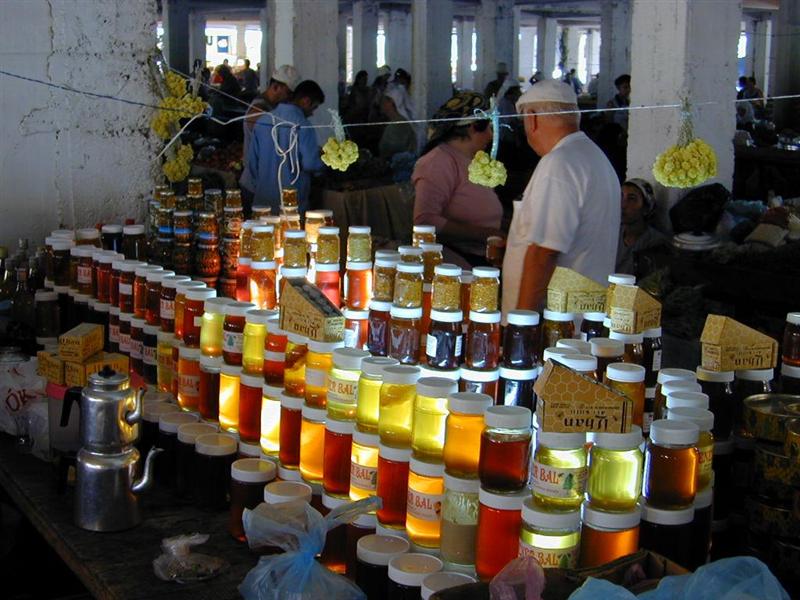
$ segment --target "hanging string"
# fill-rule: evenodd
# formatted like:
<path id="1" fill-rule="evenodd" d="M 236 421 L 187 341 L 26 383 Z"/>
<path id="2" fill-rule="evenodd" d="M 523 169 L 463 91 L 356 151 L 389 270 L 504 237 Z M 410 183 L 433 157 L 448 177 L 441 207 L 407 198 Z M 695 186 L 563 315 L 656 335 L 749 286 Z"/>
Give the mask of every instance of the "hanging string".
<path id="1" fill-rule="evenodd" d="M 292 176 L 289 185 L 294 185 L 299 177 L 300 173 L 300 167 L 298 149 L 297 145 L 298 139 L 298 130 L 299 126 L 296 124 L 291 124 L 288 135 L 288 144 L 285 149 L 280 145 L 278 127 L 282 125 L 274 120 L 272 124 L 271 135 L 275 151 L 279 157 L 280 161 L 277 172 L 277 176 L 279 191 L 282 197 L 284 188 L 283 185 L 283 170 L 288 158 L 289 164 L 289 171 Z"/>

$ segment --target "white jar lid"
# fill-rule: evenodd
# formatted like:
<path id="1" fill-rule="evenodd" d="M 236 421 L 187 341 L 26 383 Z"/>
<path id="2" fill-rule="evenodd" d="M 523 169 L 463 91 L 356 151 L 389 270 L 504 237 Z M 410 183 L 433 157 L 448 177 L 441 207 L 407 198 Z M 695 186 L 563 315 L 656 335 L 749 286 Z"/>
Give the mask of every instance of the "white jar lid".
<path id="1" fill-rule="evenodd" d="M 75 302 L 88 304 L 90 300 L 90 296 L 87 294 L 81 294 L 77 293 L 74 297 Z"/>
<path id="2" fill-rule="evenodd" d="M 692 407 L 669 407 L 667 415 L 667 420 L 684 421 L 695 423 L 699 427 L 700 431 L 712 431 L 714 423 L 714 415 L 710 410 Z"/>
<path id="3" fill-rule="evenodd" d="M 711 371 L 698 366 L 696 370 L 696 377 L 698 381 L 722 383 L 729 383 L 734 381 L 734 371 Z"/>
<path id="4" fill-rule="evenodd" d="M 795 325 L 800 325 L 800 312 L 788 312 L 786 318 L 786 322 Z"/>
<path id="5" fill-rule="evenodd" d="M 266 483 L 275 479 L 277 469 L 274 462 L 257 458 L 245 458 L 234 461 L 231 466 L 231 476 L 234 480 L 247 483 Z"/>
<path id="6" fill-rule="evenodd" d="M 382 376 L 385 368 L 399 365 L 399 360 L 389 357 L 374 357 L 370 356 L 365 358 L 361 362 L 361 369 L 363 374 L 373 376 Z"/>
<path id="7" fill-rule="evenodd" d="M 177 433 L 179 426 L 188 423 L 195 423 L 199 421 L 199 415 L 195 413 L 185 412 L 168 412 L 159 416 L 159 430 L 168 433 Z"/>
<path id="8" fill-rule="evenodd" d="M 203 307 L 204 312 L 211 314 L 224 314 L 224 310 L 225 306 L 233 301 L 232 299 L 225 297 L 216 297 L 205 300 Z"/>
<path id="9" fill-rule="evenodd" d="M 474 415 L 483 415 L 486 409 L 494 404 L 492 397 L 487 394 L 468 392 L 456 392 L 450 394 L 448 398 L 448 408 L 451 413 L 456 413 Z"/>
<path id="10" fill-rule="evenodd" d="M 119 317 L 120 313 L 121 313 L 120 309 L 118 305 L 114 305 L 109 307 L 109 314 Z M 165 332 L 159 331 L 159 338 L 161 337 L 161 333 L 167 333 Z"/>
<path id="11" fill-rule="evenodd" d="M 434 225 L 424 225 L 413 225 L 412 230 L 415 233 L 435 233 L 436 229 Z"/>
<path id="12" fill-rule="evenodd" d="M 244 317 L 248 310 L 255 308 L 255 304 L 250 302 L 232 301 L 224 305 L 224 314 L 227 316 Z"/>
<path id="13" fill-rule="evenodd" d="M 696 424 L 683 421 L 676 421 L 664 419 L 660 419 L 652 422 L 649 435 L 652 442 L 656 444 L 692 445 L 697 443 L 699 435 L 699 429 Z"/>
<path id="14" fill-rule="evenodd" d="M 456 277 L 460 276 L 462 272 L 462 268 L 456 265 L 447 263 L 442 263 L 435 266 L 434 269 L 434 274 L 438 275 Z"/>
<path id="15" fill-rule="evenodd" d="M 606 358 L 611 357 L 621 357 L 624 353 L 624 343 L 619 340 L 607 338 L 598 338 L 600 337 L 590 340 L 590 352 L 593 356 Z"/>
<path id="16" fill-rule="evenodd" d="M 761 369 L 759 370 L 744 370 L 736 371 L 735 374 L 736 379 L 763 382 L 771 381 L 774 376 L 774 369 Z"/>
<path id="17" fill-rule="evenodd" d="M 156 282 L 160 283 L 165 277 L 173 276 L 177 274 L 173 271 L 169 270 L 163 270 L 163 268 L 159 270 L 152 270 L 145 272 L 145 277 L 147 282 L 152 283 Z"/>
<path id="18" fill-rule="evenodd" d="M 148 273 L 160 272 L 164 270 L 162 266 L 146 264 L 135 268 L 135 277 L 146 277 Z"/>
<path id="19" fill-rule="evenodd" d="M 188 289 L 195 288 L 205 288 L 206 284 L 201 281 L 189 280 L 187 281 L 181 281 L 176 284 L 175 289 L 180 293 L 185 293 Z"/>
<path id="20" fill-rule="evenodd" d="M 484 422 L 487 427 L 510 429 L 527 429 L 531 427 L 532 417 L 530 409 L 520 406 L 504 406 L 491 406 L 486 409 L 484 413 Z"/>
<path id="21" fill-rule="evenodd" d="M 194 445 L 197 438 L 202 435 L 216 433 L 218 430 L 215 425 L 205 422 L 188 422 L 190 423 L 179 424 L 177 431 L 177 440 L 183 443 Z"/>
<path id="22" fill-rule="evenodd" d="M 277 267 L 275 261 L 252 261 L 251 264 L 251 271 L 275 271 Z"/>
<path id="23" fill-rule="evenodd" d="M 510 510 L 521 511 L 525 499 L 530 498 L 530 491 L 526 489 L 519 492 L 502 494 L 498 494 L 490 492 L 480 487 L 479 494 L 479 503 L 498 510 Z"/>
<path id="24" fill-rule="evenodd" d="M 657 382 L 662 385 L 669 382 L 677 380 L 684 380 L 693 381 L 696 379 L 696 375 L 691 371 L 686 369 L 670 368 L 660 369 L 658 373 Z"/>
<path id="25" fill-rule="evenodd" d="M 432 252 L 441 252 L 443 249 L 443 245 L 439 243 L 433 242 L 422 242 L 419 246 L 423 251 L 423 253 Z"/>
<path id="26" fill-rule="evenodd" d="M 340 348 L 333 349 L 332 356 L 334 367 L 348 370 L 361 370 L 362 361 L 370 356 L 369 352 L 353 348 Z"/>
<path id="27" fill-rule="evenodd" d="M 254 324 L 267 325 L 271 319 L 273 319 L 278 315 L 278 311 L 266 309 L 251 309 L 246 312 L 245 317 L 246 323 Z"/>
<path id="28" fill-rule="evenodd" d="M 197 301 L 203 301 L 204 312 L 205 310 L 205 301 L 216 297 L 217 292 L 214 288 L 198 287 L 186 288 L 185 295 L 186 300 Z"/>
<path id="29" fill-rule="evenodd" d="M 604 449 L 615 450 L 627 450 L 639 447 L 643 441 L 642 429 L 636 425 L 631 425 L 631 432 L 625 433 L 595 432 L 591 434 L 593 443 L 596 446 Z"/>
<path id="30" fill-rule="evenodd" d="M 327 417 L 327 410 L 324 408 L 319 408 L 308 406 L 307 404 L 303 404 L 301 411 L 302 411 L 302 418 L 306 420 L 325 423 Z"/>
<path id="31" fill-rule="evenodd" d="M 242 373 L 240 377 L 240 384 L 247 387 L 254 388 L 261 390 L 264 383 L 264 379 L 262 375 L 254 375 L 250 374 Z"/>
<path id="32" fill-rule="evenodd" d="M 375 262 L 375 266 L 381 268 L 390 268 L 395 269 L 400 259 L 399 253 L 395 256 L 377 256 L 376 252 Z"/>
<path id="33" fill-rule="evenodd" d="M 136 268 L 142 266 L 147 265 L 147 263 L 135 260 L 130 259 L 126 259 L 119 263 L 119 270 L 126 273 L 135 272 Z M 72 251 L 80 249 L 86 247 L 82 246 L 78 246 L 70 250 Z M 114 264 L 112 261 L 112 269 L 114 269 Z"/>
<path id="34" fill-rule="evenodd" d="M 374 434 L 368 433 L 355 429 L 353 433 L 353 442 L 360 445 L 369 447 L 378 448 L 380 443 L 379 434 Z"/>
<path id="35" fill-rule="evenodd" d="M 292 279 L 294 278 L 299 279 L 304 279 L 307 275 L 308 269 L 304 267 L 291 267 L 281 266 L 280 273 L 283 278 Z"/>
<path id="36" fill-rule="evenodd" d="M 392 305 L 390 311 L 390 315 L 392 318 L 415 319 L 422 319 L 423 311 L 421 307 L 415 308 L 409 308 L 399 307 Z"/>
<path id="37" fill-rule="evenodd" d="M 123 227 L 123 233 L 126 235 L 138 235 L 143 234 L 145 230 L 145 226 L 142 224 L 135 224 L 131 225 L 127 225 Z"/>
<path id="38" fill-rule="evenodd" d="M 536 440 L 537 444 L 555 450 L 572 450 L 582 448 L 586 443 L 586 433 L 568 433 L 546 432 L 538 431 Z"/>
<path id="39" fill-rule="evenodd" d="M 583 524 L 588 526 L 608 530 L 617 531 L 629 529 L 638 526 L 641 520 L 641 508 L 637 503 L 637 506 L 631 510 L 626 512 L 610 512 L 591 507 L 587 500 L 582 505 L 581 511 Z"/>
<path id="40" fill-rule="evenodd" d="M 628 334 L 614 331 L 609 332 L 609 338 L 621 341 L 627 344 L 639 344 L 643 343 L 644 335 L 641 333 Z"/>
<path id="41" fill-rule="evenodd" d="M 177 341 L 176 335 L 172 332 L 159 331 L 158 336 L 158 342 L 161 344 L 167 344 L 174 345 Z M 118 313 L 121 321 L 125 313 Z"/>
<path id="42" fill-rule="evenodd" d="M 243 372 L 243 368 L 241 366 L 233 365 L 223 364 L 221 368 L 221 373 L 229 377 L 240 378 Z"/>
<path id="43" fill-rule="evenodd" d="M 694 380 L 687 380 L 683 379 L 681 380 L 674 380 L 661 384 L 661 394 L 665 397 L 672 393 L 679 391 L 690 391 L 701 392 L 701 386 Z"/>
<path id="44" fill-rule="evenodd" d="M 238 447 L 237 440 L 233 436 L 225 434 L 215 433 L 198 436 L 195 441 L 195 449 L 198 454 L 210 456 L 223 456 L 236 454 Z"/>
<path id="45" fill-rule="evenodd" d="M 465 381 L 485 383 L 488 382 L 493 382 L 498 380 L 500 375 L 499 369 L 500 368 L 486 371 L 475 370 L 462 367 L 460 377 Z"/>
<path id="46" fill-rule="evenodd" d="M 439 377 L 458 382 L 461 377 L 461 368 L 451 369 L 436 369 L 420 363 L 419 367 L 421 372 L 421 377 Z"/>
<path id="47" fill-rule="evenodd" d="M 179 358 L 180 358 L 192 361 L 199 361 L 201 356 L 201 352 L 200 348 L 194 347 L 190 347 L 183 344 L 180 344 L 178 348 L 179 352 Z M 134 327 L 133 322 L 131 327 Z"/>
<path id="48" fill-rule="evenodd" d="M 685 407 L 692 408 L 708 409 L 709 405 L 709 399 L 708 395 L 700 392 L 682 391 L 674 391 L 666 395 L 666 405 L 667 409 L 672 409 Z"/>
<path id="49" fill-rule="evenodd" d="M 160 327 L 156 325 L 149 325 L 145 323 L 143 330 L 145 335 L 152 336 L 157 336 L 159 331 L 160 331 Z M 96 308 L 100 312 L 107 312 L 109 304 L 98 304 Z"/>
<path id="50" fill-rule="evenodd" d="M 435 398 L 446 398 L 450 395 L 458 391 L 458 383 L 452 380 L 440 377 L 425 377 L 418 379 L 416 392 L 418 396 L 423 396 Z"/>
<path id="51" fill-rule="evenodd" d="M 281 407 L 290 410 L 302 410 L 304 402 L 304 398 L 300 397 L 291 396 L 283 392 L 280 395 L 280 403 Z"/>
<path id="52" fill-rule="evenodd" d="M 423 252 L 421 248 L 415 246 L 409 245 L 398 246 L 397 252 L 398 250 L 399 255 L 404 256 L 421 256 Z"/>
<path id="53" fill-rule="evenodd" d="M 662 327 L 657 327 L 655 328 L 648 329 L 643 332 L 644 338 L 660 338 L 662 335 Z"/>
<path id="54" fill-rule="evenodd" d="M 293 344 L 298 345 L 307 345 L 309 341 L 307 337 L 299 334 L 293 333 L 287 333 L 287 341 Z"/>
<path id="55" fill-rule="evenodd" d="M 500 323 L 501 319 L 501 311 L 485 312 L 477 312 L 471 310 L 469 313 L 469 320 L 476 323 L 489 324 L 493 324 Z"/>
<path id="56" fill-rule="evenodd" d="M 710 485 L 704 488 L 704 489 L 697 492 L 693 506 L 693 510 L 697 510 L 701 509 L 706 508 L 712 505 L 713 501 L 713 487 Z"/>
<path id="57" fill-rule="evenodd" d="M 395 557 L 407 553 L 410 549 L 410 543 L 405 539 L 401 537 L 392 535 L 385 535 L 371 534 L 358 539 L 356 551 L 358 560 L 371 565 L 380 566 L 386 566 Z"/>
<path id="58" fill-rule="evenodd" d="M 543 352 L 543 362 L 547 362 L 549 360 L 553 361 L 557 361 L 561 356 L 578 354 L 578 351 L 573 348 L 567 347 L 547 347 Z"/>
<path id="59" fill-rule="evenodd" d="M 456 477 L 446 472 L 444 474 L 444 489 L 447 491 L 466 493 L 478 494 L 480 489 L 480 480 L 473 478 L 462 478 Z"/>
<path id="60" fill-rule="evenodd" d="M 433 309 L 430 312 L 430 317 L 431 321 L 446 323 L 454 323 L 463 321 L 463 313 L 461 310 L 451 311 L 444 311 Z"/>
<path id="61" fill-rule="evenodd" d="M 343 341 L 331 342 L 322 342 L 313 340 L 309 340 L 307 345 L 309 352 L 313 352 L 319 354 L 332 354 L 335 349 L 342 348 L 344 343 Z"/>
<path id="62" fill-rule="evenodd" d="M 405 553 L 394 557 L 389 561 L 388 568 L 388 575 L 389 579 L 400 585 L 411 587 L 421 587 L 423 581 L 427 575 L 440 571 L 443 567 L 443 562 L 438 558 L 431 555 L 419 553 Z"/>
<path id="63" fill-rule="evenodd" d="M 114 224 L 106 224 L 101 227 L 101 233 L 122 233 L 123 229 L 122 225 Z"/>
<path id="64" fill-rule="evenodd" d="M 584 373 L 597 371 L 597 358 L 591 355 L 585 354 L 571 354 L 559 355 L 552 359 L 576 371 Z"/>
<path id="65" fill-rule="evenodd" d="M 500 377 L 506 380 L 517 381 L 529 381 L 534 380 L 539 376 L 540 369 L 536 367 L 529 369 L 517 369 L 501 366 L 499 367 Z"/>
<path id="66" fill-rule="evenodd" d="M 275 504 L 287 502 L 294 500 L 302 500 L 307 503 L 311 502 L 313 490 L 311 486 L 304 482 L 298 481 L 275 481 L 266 485 L 264 489 L 264 501 L 269 504 Z"/>
<path id="67" fill-rule="evenodd" d="M 800 379 L 800 367 L 786 364 L 787 363 L 781 363 L 781 376 L 796 379 Z"/>
<path id="68" fill-rule="evenodd" d="M 190 277 L 183 275 L 172 275 L 161 278 L 161 287 L 169 289 L 176 289 L 178 283 L 182 282 L 186 282 L 190 281 Z"/>
<path id="69" fill-rule="evenodd" d="M 635 276 L 627 274 L 616 273 L 608 275 L 607 280 L 609 284 L 626 285 L 635 285 L 636 281 Z"/>
<path id="70" fill-rule="evenodd" d="M 321 502 L 324 507 L 330 510 L 332 510 L 349 502 L 349 498 L 342 498 L 329 495 L 323 491 L 321 495 Z"/>
<path id="71" fill-rule="evenodd" d="M 574 349 L 581 354 L 588 355 L 586 354 L 591 354 L 591 346 L 590 342 L 585 341 L 576 339 L 561 339 L 556 342 L 556 348 L 561 348 L 565 347 Z"/>
<path id="72" fill-rule="evenodd" d="M 426 576 L 421 585 L 421 600 L 428 600 L 435 594 L 440 591 L 466 584 L 476 582 L 475 578 L 466 574 L 453 571 L 433 573 Z"/>
<path id="73" fill-rule="evenodd" d="M 325 424 L 325 428 L 332 433 L 343 435 L 353 435 L 355 426 L 354 421 L 345 421 L 327 418 Z"/>
<path id="74" fill-rule="evenodd" d="M 404 528 L 406 527 L 398 528 L 387 525 L 387 526 L 382 525 L 379 521 L 376 520 L 376 534 L 384 536 L 388 536 L 399 537 L 408 540 L 408 535 L 407 530 Z"/>
<path id="75" fill-rule="evenodd" d="M 284 234 L 284 239 L 300 239 L 305 240 L 306 236 L 305 231 L 301 230 L 287 230 Z M 272 227 L 274 231 L 274 227 L 270 225 L 267 227 Z"/>
<path id="76" fill-rule="evenodd" d="M 383 369 L 383 383 L 410 385 L 416 384 L 420 376 L 420 368 L 413 366 L 400 365 L 396 366 L 388 366 Z"/>
<path id="77" fill-rule="evenodd" d="M 536 505 L 532 497 L 527 497 L 524 501 L 522 508 L 522 517 L 525 522 L 530 524 L 535 527 L 539 527 L 544 529 L 563 530 L 574 530 L 580 528 L 581 518 L 581 512 L 579 508 L 571 511 L 549 511 L 541 508 Z"/>
<path id="78" fill-rule="evenodd" d="M 221 356 L 212 356 L 202 355 L 200 358 L 200 365 L 201 369 L 213 371 L 220 372 L 223 365 L 223 360 Z"/>
<path id="79" fill-rule="evenodd" d="M 628 383 L 639 383 L 644 381 L 646 372 L 645 368 L 639 365 L 627 363 L 610 363 L 606 369 L 606 374 L 609 379 L 617 382 Z"/>
<path id="80" fill-rule="evenodd" d="M 339 235 L 339 227 L 333 226 L 324 226 L 319 228 L 318 233 L 321 235 Z"/>
<path id="81" fill-rule="evenodd" d="M 347 261 L 345 266 L 347 271 L 356 271 L 371 270 L 374 264 L 370 261 Z"/>
<path id="82" fill-rule="evenodd" d="M 583 315 L 583 320 L 602 323 L 607 317 L 606 312 L 584 312 Z"/>
<path id="83" fill-rule="evenodd" d="M 685 509 L 669 510 L 661 509 L 650 506 L 644 498 L 641 502 L 642 514 L 642 521 L 662 525 L 672 526 L 690 524 L 694 518 L 694 506 Z"/>
<path id="84" fill-rule="evenodd" d="M 444 465 L 441 463 L 431 463 L 416 458 L 412 456 L 410 459 L 410 464 L 409 466 L 410 470 L 419 475 L 427 477 L 436 478 L 443 477 L 444 473 Z"/>
<path id="85" fill-rule="evenodd" d="M 100 231 L 95 228 L 85 228 L 77 230 L 77 239 L 95 239 L 100 237 Z"/>
<path id="86" fill-rule="evenodd" d="M 37 290 L 34 295 L 34 302 L 39 302 L 58 301 L 58 293 L 54 291 L 44 290 Z"/>
<path id="87" fill-rule="evenodd" d="M 539 324 L 540 320 L 540 316 L 537 311 L 525 310 L 519 309 L 521 310 L 513 310 L 508 312 L 506 316 L 506 322 L 508 325 L 523 326 L 535 326 Z"/>
<path id="88" fill-rule="evenodd" d="M 280 402 L 280 397 L 284 390 L 283 387 L 278 386 L 274 386 L 264 383 L 262 386 L 262 395 L 269 400 L 276 401 Z"/>
<path id="89" fill-rule="evenodd" d="M 548 309 L 544 309 L 543 314 L 544 320 L 556 322 L 564 322 L 573 321 L 575 317 L 574 313 L 553 311 Z"/>
<path id="90" fill-rule="evenodd" d="M 395 462 L 410 462 L 412 452 L 410 448 L 397 448 L 385 445 L 381 443 L 379 445 L 379 457 Z"/>
<path id="91" fill-rule="evenodd" d="M 347 308 L 343 308 L 342 313 L 346 320 L 356 321 L 367 320 L 369 317 L 369 310 L 356 310 Z"/>
<path id="92" fill-rule="evenodd" d="M 422 274 L 424 269 L 423 265 L 414 263 L 401 262 L 397 264 L 397 271 L 403 273 Z"/>
<path id="93" fill-rule="evenodd" d="M 134 317 L 132 313 L 127 313 L 121 312 L 119 316 L 120 321 L 126 322 L 130 323 Z"/>

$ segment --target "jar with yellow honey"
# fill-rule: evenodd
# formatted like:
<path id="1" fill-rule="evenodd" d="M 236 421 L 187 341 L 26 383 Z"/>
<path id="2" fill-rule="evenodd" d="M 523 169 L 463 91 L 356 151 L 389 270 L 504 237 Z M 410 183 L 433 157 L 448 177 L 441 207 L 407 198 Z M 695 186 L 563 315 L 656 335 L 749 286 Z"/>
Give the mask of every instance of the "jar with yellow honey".
<path id="1" fill-rule="evenodd" d="M 415 247 L 419 247 L 421 243 L 436 243 L 436 228 L 432 225 L 414 225 L 412 229 L 412 245 Z"/>
<path id="2" fill-rule="evenodd" d="M 397 270 L 397 265 L 400 259 L 390 258 L 376 258 L 373 271 L 373 299 L 378 301 L 387 302 L 391 302 L 393 298 L 394 288 L 394 282 Z"/>
<path id="3" fill-rule="evenodd" d="M 413 264 L 400 262 L 397 266 L 397 273 L 395 278 L 394 287 L 393 303 L 396 308 L 422 308 L 423 268 L 422 264 Z"/>
<path id="4" fill-rule="evenodd" d="M 372 259 L 372 249 L 371 228 L 368 226 L 350 226 L 348 231 L 347 250 L 347 262 L 370 262 Z"/>
<path id="5" fill-rule="evenodd" d="M 420 368 L 412 366 L 394 366 L 383 369 L 383 383 L 380 391 L 378 429 L 381 444 L 399 448 L 410 448 L 412 439 L 413 412 L 416 393 L 416 384 L 420 374 Z"/>
<path id="6" fill-rule="evenodd" d="M 418 379 L 414 406 L 411 448 L 414 457 L 430 462 L 441 462 L 445 441 L 445 428 L 448 411 L 448 396 L 458 391 L 458 382 L 434 376 Z"/>
<path id="7" fill-rule="evenodd" d="M 378 434 L 378 429 L 380 402 L 380 392 L 383 381 L 383 372 L 385 368 L 400 365 L 396 359 L 388 357 L 366 357 L 361 362 L 361 374 L 359 378 L 356 397 L 356 414 L 357 430 L 372 434 Z"/>
<path id="8" fill-rule="evenodd" d="M 339 227 L 326 227 L 319 228 L 319 234 L 317 243 L 316 262 L 319 264 L 338 264 L 340 261 L 340 248 Z"/>
<path id="9" fill-rule="evenodd" d="M 457 477 L 466 478 L 476 478 L 478 474 L 478 468 L 480 453 L 481 434 L 484 428 L 484 413 L 487 408 L 493 405 L 493 400 L 489 395 L 467 392 L 457 392 L 449 395 L 448 402 L 449 413 L 446 420 L 443 459 L 447 472 Z"/>
<path id="10" fill-rule="evenodd" d="M 540 431 L 537 436 L 531 475 L 533 494 L 536 503 L 545 508 L 559 510 L 572 510 L 580 507 L 583 500 L 587 477 L 586 435 L 582 433 L 556 433 Z"/>
<path id="11" fill-rule="evenodd" d="M 435 266 L 434 271 L 431 308 L 438 311 L 461 311 L 461 289 L 460 278 L 462 271 L 460 267 L 450 264 L 440 264 Z"/>
<path id="12" fill-rule="evenodd" d="M 306 366 L 305 371 L 305 387 L 304 394 L 306 405 L 316 408 L 326 408 L 327 403 L 328 375 L 333 365 L 332 354 L 334 350 L 343 346 L 343 342 L 320 342 L 310 339 L 307 344 Z"/>
<path id="13" fill-rule="evenodd" d="M 500 273 L 499 269 L 492 267 L 475 267 L 472 271 L 473 280 L 470 287 L 470 311 L 475 312 L 494 312 L 498 311 L 499 289 L 500 282 L 499 277 Z"/>
<path id="14" fill-rule="evenodd" d="M 639 499 L 642 485 L 643 454 L 640 448 L 643 442 L 642 431 L 638 426 L 632 426 L 630 433 L 591 433 L 588 438 L 593 442 L 588 455 L 588 480 L 586 490 L 588 500 L 595 508 L 615 512 L 625 512 L 635 508 Z"/>

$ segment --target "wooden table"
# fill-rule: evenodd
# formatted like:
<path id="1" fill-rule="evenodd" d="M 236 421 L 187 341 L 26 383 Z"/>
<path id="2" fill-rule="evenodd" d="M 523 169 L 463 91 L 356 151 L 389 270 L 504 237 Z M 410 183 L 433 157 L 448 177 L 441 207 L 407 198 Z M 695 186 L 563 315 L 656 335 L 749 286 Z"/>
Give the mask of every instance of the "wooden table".
<path id="1" fill-rule="evenodd" d="M 93 595 L 98 598 L 134 600 L 155 598 L 205 600 L 221 600 L 239 598 L 238 586 L 259 558 L 243 544 L 236 541 L 227 533 L 227 513 L 205 512 L 175 500 L 168 492 L 154 488 L 140 498 L 144 519 L 141 525 L 128 531 L 113 533 L 94 533 L 77 528 L 73 523 L 73 489 L 57 494 L 52 466 L 29 455 L 17 455 L 12 437 L 0 433 L 0 484 L 18 507 Z M 213 580 L 185 585 L 158 580 L 153 571 L 152 562 L 160 553 L 161 539 L 194 532 L 207 533 L 211 536 L 206 544 L 196 547 L 197 552 L 223 558 L 230 563 L 230 569 Z"/>

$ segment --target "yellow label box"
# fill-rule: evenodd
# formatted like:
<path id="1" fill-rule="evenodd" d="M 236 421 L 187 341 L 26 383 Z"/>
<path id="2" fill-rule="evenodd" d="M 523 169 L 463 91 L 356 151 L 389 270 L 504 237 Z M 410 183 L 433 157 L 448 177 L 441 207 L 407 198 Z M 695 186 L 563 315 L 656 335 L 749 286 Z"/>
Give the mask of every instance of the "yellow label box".
<path id="1" fill-rule="evenodd" d="M 547 361 L 541 375 L 533 387 L 538 397 L 536 411 L 540 429 L 544 432 L 560 432 L 573 433 L 594 431 L 599 432 L 626 433 L 630 431 L 632 423 L 633 403 L 628 397 L 600 383 L 561 364 Z"/>
<path id="2" fill-rule="evenodd" d="M 777 362 L 778 344 L 774 339 L 740 323 L 728 317 L 710 314 L 707 318 L 700 340 L 702 345 L 701 363 L 703 368 L 712 371 L 724 371 L 774 368 Z"/>
<path id="3" fill-rule="evenodd" d="M 77 386 L 84 387 L 88 382 L 89 376 L 100 371 L 107 365 L 116 372 L 127 374 L 129 369 L 129 362 L 128 357 L 117 353 L 110 353 L 100 352 L 81 363 L 66 362 L 64 372 L 65 384 L 69 386 Z"/>
<path id="4" fill-rule="evenodd" d="M 45 351 L 39 351 L 37 354 L 37 374 L 46 378 L 48 382 L 57 385 L 64 385 L 65 381 L 65 363 L 56 354 Z"/>
<path id="5" fill-rule="evenodd" d="M 317 287 L 303 280 L 287 279 L 281 295 L 280 312 L 280 327 L 287 332 L 305 336 L 312 340 L 323 342 L 337 342 L 343 340 L 345 319 L 342 314 Z"/>
<path id="6" fill-rule="evenodd" d="M 102 350 L 104 346 L 104 329 L 102 325 L 89 323 L 83 323 L 59 336 L 59 355 L 62 360 L 72 362 L 81 362 L 93 355 Z"/>
<path id="7" fill-rule="evenodd" d="M 606 288 L 592 280 L 570 269 L 557 266 L 548 285 L 547 294 L 547 308 L 552 311 L 561 312 L 605 312 L 606 296 Z"/>
<path id="8" fill-rule="evenodd" d="M 616 285 L 611 293 L 610 304 L 610 310 L 611 330 L 618 332 L 628 334 L 642 333 L 647 330 L 660 327 L 661 317 L 661 303 L 637 286 L 629 285 Z"/>

